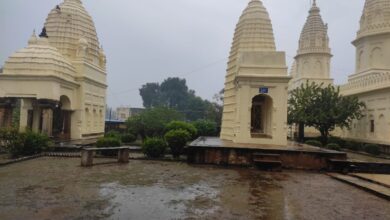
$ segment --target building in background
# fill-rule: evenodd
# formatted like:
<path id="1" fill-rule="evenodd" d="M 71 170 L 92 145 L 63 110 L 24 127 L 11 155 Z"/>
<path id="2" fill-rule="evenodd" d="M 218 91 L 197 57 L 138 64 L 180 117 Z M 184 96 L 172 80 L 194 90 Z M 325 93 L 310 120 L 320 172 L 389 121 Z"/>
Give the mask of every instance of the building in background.
<path id="1" fill-rule="evenodd" d="M 44 133 L 56 139 L 63 140 L 73 140 L 93 138 L 102 136 L 104 132 L 104 124 L 106 97 L 106 57 L 99 43 L 95 27 L 92 19 L 79 0 L 65 0 L 64 2 L 56 6 L 50 11 L 41 33 L 38 38 L 34 33 L 30 38 L 26 47 L 11 55 L 5 63 L 0 78 L 0 127 L 10 126 L 12 122 L 12 116 L 16 111 L 20 111 L 19 128 L 22 132 L 27 128 Z"/>
<path id="2" fill-rule="evenodd" d="M 229 58 L 225 82 L 224 97 L 224 105 L 222 123 L 221 139 L 238 143 L 249 143 L 270 145 L 287 145 L 287 91 L 290 78 L 287 73 L 287 69 L 285 53 L 276 51 L 274 36 L 271 21 L 267 12 L 261 1 L 257 0 L 251 0 L 241 16 L 236 28 Z"/>

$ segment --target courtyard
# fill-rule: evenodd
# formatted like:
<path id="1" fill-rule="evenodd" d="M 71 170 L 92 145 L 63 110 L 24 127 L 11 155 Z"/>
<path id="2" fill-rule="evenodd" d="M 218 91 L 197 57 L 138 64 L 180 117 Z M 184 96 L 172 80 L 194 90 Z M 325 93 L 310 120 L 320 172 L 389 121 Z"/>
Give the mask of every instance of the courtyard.
<path id="1" fill-rule="evenodd" d="M 96 159 L 97 165 L 90 168 L 80 168 L 80 159 L 51 158 L 44 157 L 19 163 L 0 168 L 0 215 L 2 220 L 13 219 L 387 219 L 390 214 L 390 203 L 366 192 L 335 180 L 323 174 L 294 171 L 286 171 L 273 173 L 244 168 L 228 169 L 211 166 L 193 166 L 185 163 L 133 160 L 128 164 L 120 165 L 109 159 Z"/>

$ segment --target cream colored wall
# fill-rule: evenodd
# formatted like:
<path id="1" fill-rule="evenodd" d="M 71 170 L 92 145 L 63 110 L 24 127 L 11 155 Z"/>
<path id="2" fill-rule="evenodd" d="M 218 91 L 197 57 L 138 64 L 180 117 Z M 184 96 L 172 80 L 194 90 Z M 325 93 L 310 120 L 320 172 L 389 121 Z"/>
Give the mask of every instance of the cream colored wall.
<path id="1" fill-rule="evenodd" d="M 382 34 L 374 36 L 364 38 L 353 42 L 356 47 L 356 73 L 359 74 L 372 70 L 390 70 L 390 62 L 385 58 L 390 57 L 390 33 L 386 34 Z"/>
<path id="2" fill-rule="evenodd" d="M 364 113 L 366 115 L 360 120 L 355 120 L 352 122 L 351 129 L 338 129 L 334 134 L 345 138 L 358 140 L 358 141 L 375 143 L 380 144 L 390 144 L 390 86 L 386 89 L 377 90 L 357 95 L 360 101 L 363 101 L 367 107 Z M 374 132 L 370 132 L 371 124 L 370 120 L 374 120 L 375 127 Z"/>
<path id="3" fill-rule="evenodd" d="M 291 78 L 287 76 L 287 70 L 284 52 L 268 51 L 260 51 L 258 52 L 243 52 L 239 53 L 236 65 L 237 72 L 234 78 L 234 86 L 231 92 L 235 100 L 227 100 L 233 104 L 228 104 L 225 98 L 223 119 L 224 121 L 224 126 L 221 133 L 221 139 L 230 140 L 236 143 L 249 143 L 265 145 L 276 145 L 287 146 L 287 93 L 288 83 Z M 265 119 L 267 124 L 268 129 L 271 137 L 252 137 L 251 132 L 251 115 L 252 99 L 256 96 L 260 94 L 259 90 L 262 86 L 269 89 L 269 94 L 263 94 L 269 96 L 272 100 L 272 104 L 271 115 Z"/>

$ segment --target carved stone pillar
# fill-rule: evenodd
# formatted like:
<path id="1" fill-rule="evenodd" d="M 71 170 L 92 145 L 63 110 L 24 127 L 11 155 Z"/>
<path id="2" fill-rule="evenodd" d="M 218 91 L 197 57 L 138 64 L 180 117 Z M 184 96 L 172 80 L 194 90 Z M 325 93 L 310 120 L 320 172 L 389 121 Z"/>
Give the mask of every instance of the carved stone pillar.
<path id="1" fill-rule="evenodd" d="M 43 133 L 49 136 L 49 137 L 52 136 L 53 118 L 53 110 L 50 108 L 46 108 L 42 109 L 42 133 Z"/>
<path id="2" fill-rule="evenodd" d="M 13 108 L 11 107 L 7 107 L 6 109 L 5 107 L 4 120 L 4 127 L 10 128 L 11 126 L 12 128 L 12 120 Z"/>

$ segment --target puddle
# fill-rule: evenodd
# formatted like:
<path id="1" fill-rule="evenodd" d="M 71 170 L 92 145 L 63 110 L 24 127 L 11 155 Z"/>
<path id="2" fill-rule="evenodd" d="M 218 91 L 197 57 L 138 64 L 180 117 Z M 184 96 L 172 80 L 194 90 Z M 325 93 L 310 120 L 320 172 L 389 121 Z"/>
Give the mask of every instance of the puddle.
<path id="1" fill-rule="evenodd" d="M 152 186 L 143 187 L 135 186 L 124 186 L 117 183 L 111 183 L 102 185 L 100 193 L 103 197 L 111 197 L 110 202 L 111 205 L 104 211 L 113 213 L 110 217 L 110 219 L 182 219 L 186 217 L 189 212 L 199 217 L 206 216 L 215 213 L 219 206 L 213 206 L 213 204 L 218 203 L 218 195 L 219 191 L 209 186 L 204 182 L 199 183 L 184 187 L 172 187 L 168 188 L 160 184 Z"/>

